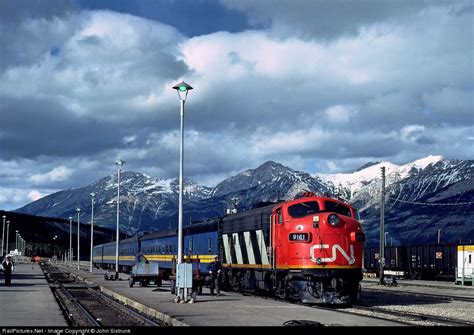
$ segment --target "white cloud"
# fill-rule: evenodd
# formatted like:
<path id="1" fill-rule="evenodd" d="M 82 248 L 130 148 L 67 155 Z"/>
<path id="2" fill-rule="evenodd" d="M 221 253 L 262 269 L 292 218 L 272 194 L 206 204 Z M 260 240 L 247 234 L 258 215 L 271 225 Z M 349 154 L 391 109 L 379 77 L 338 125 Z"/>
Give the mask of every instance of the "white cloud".
<path id="1" fill-rule="evenodd" d="M 401 136 L 401 139 L 406 142 L 411 142 L 415 141 L 424 134 L 425 130 L 425 127 L 420 125 L 410 125 L 402 128 L 400 132 Z"/>
<path id="2" fill-rule="evenodd" d="M 472 35 L 465 32 L 472 28 L 472 13 L 462 14 L 457 7 L 441 2 L 431 5 L 368 2 L 347 5 L 355 10 L 337 15 L 333 2 L 297 2 L 289 7 L 288 2 L 237 2 L 227 0 L 227 5 L 249 14 L 259 24 L 269 19 L 268 29 L 235 33 L 221 32 L 189 38 L 167 25 L 133 16 L 106 11 L 79 11 L 47 18 L 22 18 L 4 43 L 6 61 L 0 64 L 0 114 L 2 149 L 0 156 L 0 171 L 13 171 L 3 178 L 6 187 L 17 190 L 26 178 L 42 195 L 47 193 L 41 186 L 48 186 L 48 191 L 83 185 L 114 171 L 113 159 L 119 155 L 127 162 L 127 169 L 160 172 L 159 177 L 176 177 L 179 147 L 179 101 L 171 86 L 182 79 L 194 86 L 186 102 L 185 133 L 186 176 L 212 181 L 269 160 L 305 167 L 312 166 L 341 171 L 364 161 L 387 160 L 409 161 L 435 153 L 448 157 L 465 159 L 472 158 L 473 110 L 472 95 Z M 366 4 L 373 5 L 373 13 L 362 10 Z M 338 29 L 322 25 L 327 20 Z"/>
<path id="3" fill-rule="evenodd" d="M 30 199 L 32 200 L 30 201 L 35 201 L 43 197 L 45 195 L 43 195 L 37 190 L 32 190 L 32 191 L 28 193 L 27 197 Z"/>
<path id="4" fill-rule="evenodd" d="M 52 182 L 63 181 L 67 179 L 73 174 L 73 170 L 64 166 L 59 166 L 48 172 L 44 174 L 35 174 L 29 177 L 28 179 L 32 182 L 38 184 L 44 184 L 50 182 Z"/>

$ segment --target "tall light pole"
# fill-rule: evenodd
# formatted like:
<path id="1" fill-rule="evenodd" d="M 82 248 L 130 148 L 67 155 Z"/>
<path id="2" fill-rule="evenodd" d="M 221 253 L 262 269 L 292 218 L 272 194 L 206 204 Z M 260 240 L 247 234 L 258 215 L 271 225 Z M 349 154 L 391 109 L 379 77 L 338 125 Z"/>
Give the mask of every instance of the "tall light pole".
<path id="1" fill-rule="evenodd" d="M 90 257 L 90 272 L 94 271 L 93 270 L 93 235 L 94 217 L 94 207 L 95 197 L 95 193 L 90 193 L 91 199 L 92 208 L 91 211 L 91 238 Z"/>
<path id="2" fill-rule="evenodd" d="M 69 217 L 70 223 L 70 231 L 69 248 L 69 264 L 72 268 L 72 218 L 73 220 L 72 216 Z"/>
<path id="3" fill-rule="evenodd" d="M 178 227 L 178 248 L 177 271 L 177 276 L 178 274 L 179 265 L 182 263 L 182 245 L 183 239 L 182 235 L 183 207 L 183 174 L 184 152 L 184 105 L 189 91 L 194 88 L 189 85 L 183 81 L 172 87 L 177 91 L 180 101 L 180 158 L 179 181 L 179 204 Z M 180 290 L 177 290 L 177 299 L 180 295 Z"/>
<path id="4" fill-rule="evenodd" d="M 379 284 L 384 284 L 384 274 L 385 252 L 385 245 L 384 222 L 384 216 L 385 194 L 385 168 L 383 165 L 381 168 L 382 186 L 381 190 L 380 217 L 380 233 L 379 250 L 380 248 L 379 257 Z"/>
<path id="5" fill-rule="evenodd" d="M 119 160 L 115 161 L 117 168 L 117 186 L 118 184 L 117 191 L 117 213 L 116 234 L 116 265 L 115 263 L 116 274 L 115 279 L 118 280 L 119 272 L 119 232 L 120 210 L 120 174 L 122 167 L 125 162 L 119 159 Z"/>
<path id="6" fill-rule="evenodd" d="M 77 242 L 77 270 L 80 270 L 80 213 L 81 209 L 80 208 L 76 208 L 77 216 L 78 231 Z"/>
<path id="7" fill-rule="evenodd" d="M 5 229 L 6 217 L 4 214 L 2 217 L 3 218 L 2 235 L 2 241 L 0 254 L 1 254 L 0 256 L 3 256 L 4 248 Z"/>
<path id="8" fill-rule="evenodd" d="M 16 239 L 15 246 L 15 250 L 18 250 L 18 230 L 14 231 L 16 232 Z"/>
<path id="9" fill-rule="evenodd" d="M 387 234 L 389 234 L 389 232 L 384 232 L 384 247 L 388 246 L 387 245 Z"/>
<path id="10" fill-rule="evenodd" d="M 6 256 L 9 252 L 8 249 L 9 245 L 8 247 L 9 241 L 9 229 L 10 221 L 5 222 L 7 223 L 6 244 Z"/>

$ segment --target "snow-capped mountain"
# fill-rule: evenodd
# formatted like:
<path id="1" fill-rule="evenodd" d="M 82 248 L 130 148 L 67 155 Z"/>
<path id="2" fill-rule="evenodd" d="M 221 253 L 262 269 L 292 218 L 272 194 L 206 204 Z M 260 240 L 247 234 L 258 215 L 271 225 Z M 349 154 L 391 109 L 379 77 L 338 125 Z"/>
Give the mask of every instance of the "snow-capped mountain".
<path id="1" fill-rule="evenodd" d="M 344 174 L 314 174 L 313 177 L 318 177 L 330 186 L 334 190 L 341 192 L 351 200 L 357 197 L 358 193 L 367 189 L 372 184 L 380 184 L 381 176 L 381 166 L 385 167 L 385 171 L 386 179 L 385 183 L 386 187 L 390 187 L 390 185 L 409 177 L 413 174 L 439 162 L 443 160 L 443 156 L 429 156 L 404 165 L 397 165 L 387 161 L 375 163 L 371 163 L 367 167 L 358 169 L 356 172 Z"/>
<path id="2" fill-rule="evenodd" d="M 388 238 L 393 244 L 432 243 L 436 242 L 437 231 L 441 229 L 444 242 L 458 242 L 460 238 L 467 242 L 474 239 L 474 227 L 470 224 L 474 218 L 474 184 L 473 179 L 474 161 L 449 160 L 439 156 L 429 156 L 407 164 L 399 165 L 388 162 L 369 163 L 351 174 L 309 174 L 269 161 L 254 169 L 250 169 L 226 179 L 213 188 L 202 186 L 185 178 L 184 211 L 184 222 L 188 224 L 192 220 L 201 220 L 222 215 L 236 203 L 239 211 L 246 210 L 261 202 L 269 202 L 281 199 L 291 199 L 301 191 L 310 191 L 320 194 L 333 194 L 345 199 L 360 211 L 368 239 L 366 244 L 373 245 L 378 243 L 381 190 L 381 166 L 386 168 L 385 231 L 389 233 Z M 122 172 L 120 187 L 120 217 L 121 231 L 132 233 L 165 229 L 177 226 L 177 218 L 179 185 L 177 179 L 157 179 L 135 172 Z M 86 187 L 54 193 L 17 210 L 22 213 L 66 218 L 70 216 L 76 217 L 75 208 L 82 208 L 81 222 L 90 222 L 91 192 L 96 193 L 95 214 L 95 224 L 111 228 L 116 226 L 117 177 L 113 174 Z"/>
<path id="3" fill-rule="evenodd" d="M 379 238 L 381 190 L 381 166 L 385 167 L 386 180 L 385 185 L 385 230 L 388 234 L 388 239 L 392 244 L 409 243 L 437 243 L 437 233 L 440 228 L 442 237 L 441 242 L 465 242 L 474 241 L 474 227 L 470 224 L 474 218 L 474 161 L 449 160 L 439 156 L 429 156 L 404 165 L 398 165 L 387 162 L 374 163 L 367 167 L 350 174 L 316 174 L 331 188 L 337 191 L 347 199 L 358 209 L 365 224 L 369 244 L 376 244 Z"/>
<path id="4" fill-rule="evenodd" d="M 120 186 L 120 219 L 121 231 L 131 234 L 141 230 L 148 230 L 152 228 L 154 222 L 159 218 L 172 216 L 178 208 L 179 183 L 177 179 L 156 179 L 147 175 L 135 172 L 126 171 L 121 173 Z M 21 213 L 64 218 L 72 216 L 75 221 L 78 217 L 75 208 L 81 208 L 80 221 L 90 223 L 92 202 L 90 194 L 95 192 L 94 219 L 95 224 L 111 228 L 116 225 L 117 190 L 117 176 L 113 174 L 85 187 L 62 191 L 46 196 L 15 211 Z M 191 201 L 208 197 L 211 189 L 184 178 L 184 201 Z"/>

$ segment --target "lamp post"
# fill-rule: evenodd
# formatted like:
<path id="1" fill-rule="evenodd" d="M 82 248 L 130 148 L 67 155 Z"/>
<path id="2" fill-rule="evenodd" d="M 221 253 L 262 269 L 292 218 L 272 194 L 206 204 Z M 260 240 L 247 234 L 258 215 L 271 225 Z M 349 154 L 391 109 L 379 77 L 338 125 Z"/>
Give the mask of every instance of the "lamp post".
<path id="1" fill-rule="evenodd" d="M 119 159 L 119 160 L 115 161 L 117 168 L 117 186 L 118 184 L 117 191 L 117 213 L 116 234 L 116 265 L 115 263 L 116 274 L 115 279 L 118 280 L 119 272 L 119 232 L 120 210 L 120 174 L 122 167 L 125 162 Z"/>
<path id="2" fill-rule="evenodd" d="M 81 209 L 80 208 L 76 208 L 77 216 L 78 231 L 77 242 L 77 270 L 80 270 L 80 213 Z"/>
<path id="3" fill-rule="evenodd" d="M 7 223 L 7 227 L 6 240 L 6 255 L 10 252 L 8 251 L 9 237 L 9 229 L 10 221 L 5 222 Z"/>
<path id="4" fill-rule="evenodd" d="M 72 216 L 69 217 L 70 223 L 70 231 L 69 248 L 69 264 L 72 268 L 72 218 L 73 220 Z"/>
<path id="5" fill-rule="evenodd" d="M 18 230 L 14 231 L 16 232 L 16 236 L 15 249 L 16 251 L 18 248 Z"/>
<path id="6" fill-rule="evenodd" d="M 90 257 L 90 272 L 94 271 L 93 270 L 93 234 L 94 216 L 94 207 L 95 197 L 95 193 L 90 193 L 91 199 L 92 208 L 91 211 L 91 238 Z"/>
<path id="7" fill-rule="evenodd" d="M 6 216 L 4 215 L 1 217 L 3 218 L 2 235 L 2 241 L 0 254 L 1 254 L 0 256 L 3 256 L 4 255 L 3 250 L 4 252 L 4 242 L 5 234 L 4 236 L 5 232 L 5 224 Z"/>
<path id="8" fill-rule="evenodd" d="M 384 276 L 385 254 L 385 245 L 384 222 L 384 214 L 385 208 L 384 210 L 385 202 L 385 168 L 383 165 L 381 168 L 382 186 L 381 191 L 380 214 L 380 225 L 379 254 L 379 284 L 384 284 Z"/>
<path id="9" fill-rule="evenodd" d="M 388 246 L 387 245 L 387 234 L 389 234 L 389 232 L 384 232 L 384 247 Z"/>
<path id="10" fill-rule="evenodd" d="M 178 248 L 177 271 L 177 278 L 178 276 L 178 272 L 179 266 L 182 262 L 182 244 L 183 240 L 182 236 L 183 206 L 183 174 L 184 152 L 184 105 L 189 91 L 194 88 L 189 85 L 183 81 L 172 87 L 177 91 L 180 101 L 180 158 L 179 181 L 179 204 L 178 227 Z M 179 300 L 180 290 L 177 290 L 177 300 Z"/>

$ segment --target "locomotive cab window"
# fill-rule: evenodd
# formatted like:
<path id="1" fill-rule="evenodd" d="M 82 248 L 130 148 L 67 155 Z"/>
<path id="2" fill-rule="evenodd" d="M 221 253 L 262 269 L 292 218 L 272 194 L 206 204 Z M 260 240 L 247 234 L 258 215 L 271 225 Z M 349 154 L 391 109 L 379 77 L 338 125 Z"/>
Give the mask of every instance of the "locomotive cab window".
<path id="1" fill-rule="evenodd" d="M 320 212 L 320 210 L 318 202 L 314 201 L 309 201 L 307 202 L 300 202 L 297 204 L 288 207 L 288 212 L 291 217 L 296 218 L 300 218 L 313 214 Z"/>
<path id="2" fill-rule="evenodd" d="M 350 208 L 340 203 L 329 201 L 325 201 L 325 203 L 324 203 L 326 211 L 328 211 L 343 215 L 349 217 L 351 217 L 351 212 Z"/>

